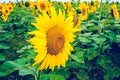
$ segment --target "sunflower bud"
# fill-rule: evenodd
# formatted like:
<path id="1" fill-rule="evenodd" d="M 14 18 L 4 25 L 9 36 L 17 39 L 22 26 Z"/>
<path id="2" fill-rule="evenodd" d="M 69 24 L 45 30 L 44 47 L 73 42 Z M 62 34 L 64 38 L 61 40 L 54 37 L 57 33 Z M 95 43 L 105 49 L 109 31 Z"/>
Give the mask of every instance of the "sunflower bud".
<path id="1" fill-rule="evenodd" d="M 107 14 L 107 18 L 112 19 L 114 18 L 114 16 L 111 12 Z"/>
<path id="2" fill-rule="evenodd" d="M 109 10 L 112 11 L 109 13 L 113 16 L 111 17 L 114 17 L 113 10 L 114 9 Z"/>
<path id="3" fill-rule="evenodd" d="M 26 2 L 25 5 L 27 7 L 29 7 L 29 2 Z"/>
<path id="4" fill-rule="evenodd" d="M 2 16 L 2 11 L 0 11 L 0 16 Z"/>
<path id="5" fill-rule="evenodd" d="M 119 4 L 118 0 L 116 3 L 117 4 Z"/>
<path id="6" fill-rule="evenodd" d="M 91 1 L 91 5 L 93 6 L 94 5 L 94 1 Z"/>
<path id="7" fill-rule="evenodd" d="M 120 14 L 120 9 L 118 11 Z"/>
<path id="8" fill-rule="evenodd" d="M 80 9 L 78 9 L 76 10 L 77 14 L 81 14 L 82 13 Z"/>

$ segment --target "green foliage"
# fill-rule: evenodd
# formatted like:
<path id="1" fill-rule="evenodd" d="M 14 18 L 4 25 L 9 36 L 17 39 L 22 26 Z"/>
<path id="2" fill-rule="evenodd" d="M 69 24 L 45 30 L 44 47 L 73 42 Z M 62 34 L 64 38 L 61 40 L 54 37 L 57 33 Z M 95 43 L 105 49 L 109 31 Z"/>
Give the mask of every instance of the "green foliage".
<path id="1" fill-rule="evenodd" d="M 4 57 L 1 53 L 0 55 L 0 61 L 6 60 L 5 59 Z"/>
<path id="2" fill-rule="evenodd" d="M 19 75 L 23 76 L 31 74 L 34 76 L 35 76 L 35 71 L 34 73 L 33 69 L 29 69 L 25 68 L 27 69 L 20 69 L 19 71 Z"/>
<path id="3" fill-rule="evenodd" d="M 7 61 L 3 63 L 0 67 L 0 76 L 5 76 L 11 73 L 24 67 L 25 65 L 25 60 L 27 59 L 23 58 L 22 59 L 18 59 L 15 61 Z"/>
<path id="4" fill-rule="evenodd" d="M 43 74 L 42 76 L 41 74 L 40 80 L 66 80 L 62 75 L 54 74 Z"/>
<path id="5" fill-rule="evenodd" d="M 111 3 L 107 4 L 103 3 L 102 4 L 101 8 L 98 8 L 95 12 L 88 15 L 88 19 L 81 22 L 83 23 L 78 27 L 82 27 L 82 31 L 74 34 L 78 37 L 76 37 L 74 42 L 72 43 L 71 43 L 74 49 L 74 51 L 72 51 L 68 61 L 66 63 L 66 67 L 55 68 L 54 72 L 50 70 L 49 69 L 41 71 L 40 76 L 39 76 L 39 72 L 37 68 L 32 66 L 34 57 L 36 56 L 36 54 L 31 44 L 27 42 L 32 36 L 28 35 L 27 32 L 37 29 L 32 25 L 31 26 L 31 22 L 35 22 L 34 17 L 36 17 L 32 15 L 33 11 L 32 9 L 16 6 L 14 10 L 9 16 L 7 22 L 3 22 L 0 18 L 0 78 L 2 80 L 1 76 L 2 77 L 7 77 L 16 71 L 18 71 L 17 73 L 21 78 L 26 76 L 30 77 L 31 74 L 36 80 L 38 76 L 41 80 L 119 80 L 120 78 L 120 19 L 116 20 L 112 17 L 109 17 L 108 14 L 109 14 L 108 9 L 110 7 Z M 54 2 L 54 6 L 56 7 L 56 10 L 60 9 L 64 10 L 62 4 L 61 6 L 59 2 L 57 6 Z M 82 13 L 78 10 L 77 10 L 78 4 L 76 3 L 72 3 L 72 5 L 78 12 L 78 13 Z M 23 80 L 27 80 L 25 77 Z M 10 80 L 15 79 L 14 77 Z M 119 4 L 118 7 L 120 8 Z M 14 76 L 15 74 L 11 75 Z M 30 79 L 33 80 L 33 78 Z"/>
<path id="6" fill-rule="evenodd" d="M 26 41 L 31 37 L 26 33 L 34 29 L 32 25 L 31 26 L 31 21 L 34 22 L 34 18 L 32 14 L 32 10 L 31 9 L 21 8 L 17 6 L 16 6 L 14 10 L 9 16 L 7 21 L 5 22 L 4 23 L 1 19 L 0 22 L 0 77 L 2 76 L 6 76 L 18 70 L 20 70 L 20 73 L 24 72 L 22 70 L 26 69 L 27 71 L 27 73 L 30 69 L 27 70 L 28 67 L 31 67 L 32 61 L 34 57 L 36 54 L 33 49 L 32 46 Z M 31 61 L 31 65 L 30 63 Z"/>

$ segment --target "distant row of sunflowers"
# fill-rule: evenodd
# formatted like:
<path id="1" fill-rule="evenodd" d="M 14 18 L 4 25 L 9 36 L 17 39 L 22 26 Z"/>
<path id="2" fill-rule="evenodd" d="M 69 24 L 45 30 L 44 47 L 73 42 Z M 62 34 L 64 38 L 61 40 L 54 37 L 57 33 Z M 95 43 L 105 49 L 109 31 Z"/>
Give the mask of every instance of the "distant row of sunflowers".
<path id="1" fill-rule="evenodd" d="M 86 20 L 88 18 L 88 14 L 91 13 L 95 12 L 97 8 L 100 8 L 100 2 L 97 0 L 89 2 L 79 2 L 77 6 L 73 6 L 73 2 L 56 2 L 58 1 L 54 2 L 49 1 L 43 0 L 45 1 L 41 0 L 38 0 L 34 2 L 33 2 L 29 0 L 27 2 L 23 1 L 22 1 L 18 3 L 6 3 L 0 4 L 0 15 L 5 23 L 7 19 L 10 14 L 13 10 L 16 5 L 21 7 L 24 8 L 30 8 L 34 10 L 34 15 L 36 15 L 40 12 L 47 12 L 50 16 L 50 9 L 51 7 L 59 4 L 60 5 L 64 8 L 62 9 L 65 10 L 68 16 L 69 15 L 73 16 L 75 17 L 75 21 L 78 20 L 77 22 L 79 21 Z M 118 19 L 119 18 L 119 14 L 116 4 L 113 4 L 109 10 L 110 13 L 111 11 L 112 17 L 113 15 L 115 19 Z M 76 24 L 75 25 L 77 26 L 77 23 L 75 22 Z M 80 21 L 79 24 L 81 23 Z"/>

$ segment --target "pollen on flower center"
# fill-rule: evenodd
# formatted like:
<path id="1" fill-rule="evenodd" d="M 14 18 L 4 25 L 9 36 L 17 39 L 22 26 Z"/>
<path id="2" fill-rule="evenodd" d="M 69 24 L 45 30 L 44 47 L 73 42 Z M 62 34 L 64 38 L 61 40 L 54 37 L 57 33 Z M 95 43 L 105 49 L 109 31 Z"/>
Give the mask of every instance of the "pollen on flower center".
<path id="1" fill-rule="evenodd" d="M 64 46 L 65 40 L 64 36 L 57 30 L 59 29 L 53 28 L 52 28 L 48 30 L 47 33 L 47 53 L 48 53 L 52 55 L 56 55 L 62 50 Z"/>
<path id="2" fill-rule="evenodd" d="M 9 7 L 9 11 L 10 10 L 13 8 Z"/>
<path id="3" fill-rule="evenodd" d="M 40 6 L 40 7 L 43 11 L 46 7 L 44 3 L 41 3 Z"/>
<path id="4" fill-rule="evenodd" d="M 83 7 L 82 12 L 83 17 L 84 16 L 86 11 Z"/>

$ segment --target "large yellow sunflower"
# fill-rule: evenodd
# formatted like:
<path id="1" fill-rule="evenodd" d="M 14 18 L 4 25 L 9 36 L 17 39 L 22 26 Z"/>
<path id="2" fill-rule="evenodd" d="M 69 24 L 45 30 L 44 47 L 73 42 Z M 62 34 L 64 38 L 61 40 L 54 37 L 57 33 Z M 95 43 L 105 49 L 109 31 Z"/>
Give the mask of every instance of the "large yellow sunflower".
<path id="1" fill-rule="evenodd" d="M 53 8 L 51 8 L 51 15 L 49 18 L 48 14 L 44 13 L 38 17 L 36 19 L 36 23 L 32 23 L 38 30 L 30 32 L 29 34 L 34 34 L 35 36 L 28 41 L 32 44 L 33 44 L 33 48 L 34 47 L 36 52 L 38 53 L 35 58 L 34 60 L 35 62 L 33 65 L 39 64 L 39 68 L 37 69 L 41 70 L 49 68 L 53 70 L 54 70 L 55 65 L 56 67 L 57 65 L 59 69 L 60 66 L 65 66 L 66 61 L 68 60 L 68 56 L 70 55 L 70 51 L 74 50 L 73 49 L 71 45 L 69 44 L 74 40 L 74 36 L 75 37 L 73 33 L 79 30 L 80 29 L 74 28 L 73 27 L 73 18 L 72 16 L 65 18 L 65 12 L 61 12 L 63 11 L 59 10 L 58 15 L 55 9 Z"/>

